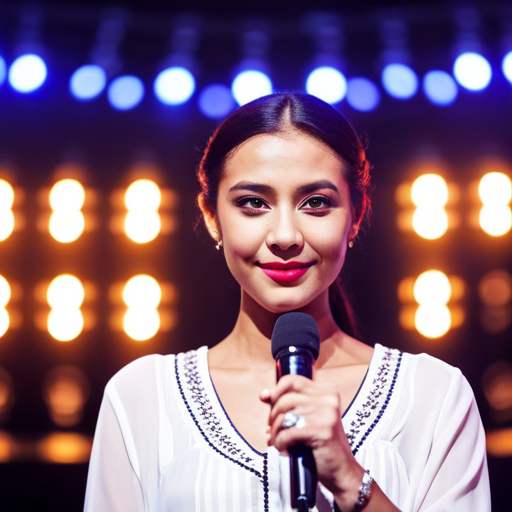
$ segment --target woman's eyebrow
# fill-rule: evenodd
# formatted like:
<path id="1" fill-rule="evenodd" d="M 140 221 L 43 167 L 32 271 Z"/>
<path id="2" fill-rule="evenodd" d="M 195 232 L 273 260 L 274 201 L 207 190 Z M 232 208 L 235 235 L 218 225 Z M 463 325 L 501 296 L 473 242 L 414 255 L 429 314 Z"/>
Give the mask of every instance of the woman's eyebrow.
<path id="1" fill-rule="evenodd" d="M 339 193 L 339 191 L 335 184 L 328 180 L 320 180 L 302 186 L 298 188 L 298 192 L 302 194 L 307 194 L 312 193 L 318 190 L 327 188 Z"/>
<path id="2" fill-rule="evenodd" d="M 272 187 L 268 185 L 255 183 L 244 181 L 238 183 L 229 189 L 229 192 L 233 191 L 242 190 L 248 190 L 253 192 L 262 193 L 268 193 L 272 191 Z"/>

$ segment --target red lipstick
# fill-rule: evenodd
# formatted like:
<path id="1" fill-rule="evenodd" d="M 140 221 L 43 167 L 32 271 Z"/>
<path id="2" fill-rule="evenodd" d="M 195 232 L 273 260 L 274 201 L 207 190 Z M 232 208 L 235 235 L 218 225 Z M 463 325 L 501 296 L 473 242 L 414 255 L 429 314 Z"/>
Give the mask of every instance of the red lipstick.
<path id="1" fill-rule="evenodd" d="M 310 267 L 315 264 L 315 261 L 307 262 L 290 261 L 285 263 L 281 262 L 259 263 L 257 264 L 268 277 L 280 284 L 284 284 L 291 283 L 297 280 L 301 277 L 306 274 Z"/>

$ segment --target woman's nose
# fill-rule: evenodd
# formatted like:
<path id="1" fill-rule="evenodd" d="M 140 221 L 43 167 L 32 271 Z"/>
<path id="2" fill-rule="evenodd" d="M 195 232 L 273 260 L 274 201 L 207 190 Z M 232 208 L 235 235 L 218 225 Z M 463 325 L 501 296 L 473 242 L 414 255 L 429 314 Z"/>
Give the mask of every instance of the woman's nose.
<path id="1" fill-rule="evenodd" d="M 269 248 L 278 249 L 282 251 L 287 251 L 293 248 L 302 248 L 304 241 L 302 233 L 292 212 L 285 210 L 277 212 L 275 217 L 270 219 L 270 227 L 267 238 L 267 244 Z"/>

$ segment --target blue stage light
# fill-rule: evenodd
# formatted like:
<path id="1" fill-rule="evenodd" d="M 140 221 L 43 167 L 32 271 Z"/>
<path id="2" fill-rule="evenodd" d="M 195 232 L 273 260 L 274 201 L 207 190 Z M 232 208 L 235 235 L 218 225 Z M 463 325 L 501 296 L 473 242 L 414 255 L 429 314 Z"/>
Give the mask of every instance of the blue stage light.
<path id="1" fill-rule="evenodd" d="M 107 80 L 106 73 L 101 66 L 89 64 L 80 67 L 72 74 L 69 85 L 71 93 L 77 100 L 90 100 L 96 97 L 104 90 Z"/>
<path id="2" fill-rule="evenodd" d="M 347 101 L 352 108 L 361 111 L 366 112 L 374 110 L 380 102 L 381 96 L 380 92 L 376 85 L 371 81 L 365 78 L 358 78 L 360 77 L 348 80 L 347 89 Z"/>
<path id="3" fill-rule="evenodd" d="M 418 79 L 416 73 L 409 67 L 403 64 L 393 63 L 394 64 L 389 64 L 382 70 L 381 80 L 384 88 L 389 94 L 395 98 L 404 100 L 410 98 L 416 94 L 418 87 Z"/>
<path id="4" fill-rule="evenodd" d="M 490 83 L 492 76 L 492 70 L 488 61 L 481 54 L 470 52 L 466 52 L 458 56 L 454 64 L 453 73 L 458 83 L 465 88 L 472 91 L 479 91 L 485 89 Z"/>
<path id="5" fill-rule="evenodd" d="M 126 75 L 117 78 L 110 83 L 107 92 L 108 99 L 113 108 L 120 110 L 129 110 L 137 106 L 142 101 L 144 94 L 144 85 L 140 79 L 131 75 Z"/>
<path id="6" fill-rule="evenodd" d="M 306 91 L 310 94 L 315 96 L 323 100 L 328 103 L 333 104 L 337 103 L 343 99 L 347 92 L 347 82 L 345 76 L 335 68 L 327 66 L 323 66 L 315 69 L 310 73 L 306 81 Z"/>
<path id="7" fill-rule="evenodd" d="M 425 75 L 422 82 L 424 92 L 429 101 L 436 105 L 445 106 L 452 104 L 456 99 L 458 92 L 457 85 L 451 75 L 441 70 L 432 70 Z"/>
<path id="8" fill-rule="evenodd" d="M 199 107 L 202 113 L 209 118 L 218 119 L 223 118 L 233 110 L 235 106 L 235 102 L 230 89 L 226 86 L 221 84 L 213 84 L 206 87 L 201 93 L 198 100 Z"/>
<path id="9" fill-rule="evenodd" d="M 272 83 L 269 77 L 262 72 L 254 70 L 247 70 L 239 73 L 233 81 L 231 89 L 235 99 L 239 105 L 243 105 L 255 99 L 272 93 Z"/>
<path id="10" fill-rule="evenodd" d="M 45 63 L 42 58 L 34 54 L 26 54 L 17 58 L 10 66 L 8 78 L 9 82 L 13 88 L 19 92 L 26 93 L 32 92 L 42 86 L 46 79 L 47 75 L 47 68 Z"/>
<path id="11" fill-rule="evenodd" d="M 512 83 L 512 51 L 511 51 L 507 53 L 503 59 L 502 64 L 502 70 L 504 74 L 508 81 Z"/>
<path id="12" fill-rule="evenodd" d="M 185 68 L 177 66 L 168 68 L 159 73 L 154 83 L 154 91 L 156 96 L 162 103 L 170 105 L 176 105 L 184 103 L 191 97 L 195 90 L 195 80 L 193 75 Z"/>

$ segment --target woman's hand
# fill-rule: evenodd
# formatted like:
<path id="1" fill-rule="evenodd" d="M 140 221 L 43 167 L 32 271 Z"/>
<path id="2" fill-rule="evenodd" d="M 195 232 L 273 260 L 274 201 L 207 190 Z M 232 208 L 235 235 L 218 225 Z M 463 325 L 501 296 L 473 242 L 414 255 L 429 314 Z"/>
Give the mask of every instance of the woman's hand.
<path id="1" fill-rule="evenodd" d="M 364 469 L 359 465 L 353 456 L 341 422 L 340 396 L 336 386 L 331 383 L 313 381 L 304 377 L 295 375 L 286 375 L 280 379 L 275 388 L 261 391 L 260 399 L 272 406 L 269 418 L 269 443 L 282 453 L 287 453 L 289 446 L 300 443 L 310 446 L 313 452 L 320 482 L 333 493 L 339 505 L 346 503 L 351 510 L 358 497 Z M 300 427 L 282 428 L 286 412 L 291 412 L 304 418 L 304 425 Z"/>

